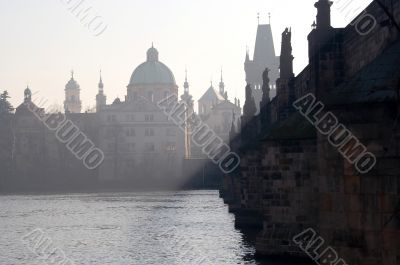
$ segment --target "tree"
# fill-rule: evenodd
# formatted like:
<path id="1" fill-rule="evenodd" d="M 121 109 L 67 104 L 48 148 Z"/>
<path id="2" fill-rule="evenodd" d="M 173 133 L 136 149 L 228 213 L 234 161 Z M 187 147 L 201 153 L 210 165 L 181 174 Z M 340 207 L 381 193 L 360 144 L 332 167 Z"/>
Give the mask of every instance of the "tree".
<path id="1" fill-rule="evenodd" d="M 62 105 L 56 103 L 52 105 L 51 105 L 47 108 L 46 109 L 47 112 L 50 113 L 60 113 L 64 111 L 62 110 L 64 110 Z"/>
<path id="2" fill-rule="evenodd" d="M 14 109 L 11 104 L 8 100 L 10 98 L 8 92 L 6 90 L 1 94 L 0 95 L 0 114 L 8 114 L 13 112 L 14 110 Z"/>
<path id="3" fill-rule="evenodd" d="M 85 110 L 85 113 L 96 113 L 96 106 L 87 106 Z"/>
<path id="4" fill-rule="evenodd" d="M 11 115 L 6 115 L 12 113 L 14 109 L 10 103 L 8 102 L 9 96 L 7 91 L 0 94 L 0 153 L 0 189 L 4 189 L 8 179 L 11 175 L 12 154 L 13 148 L 13 135 L 12 128 L 11 123 L 12 125 L 12 119 Z"/>

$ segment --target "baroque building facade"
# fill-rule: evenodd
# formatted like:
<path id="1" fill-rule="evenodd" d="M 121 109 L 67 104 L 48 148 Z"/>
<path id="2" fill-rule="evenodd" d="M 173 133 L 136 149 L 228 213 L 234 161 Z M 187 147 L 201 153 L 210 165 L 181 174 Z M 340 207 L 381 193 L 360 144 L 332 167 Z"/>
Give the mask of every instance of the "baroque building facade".
<path id="1" fill-rule="evenodd" d="M 89 170 L 73 155 L 51 130 L 28 109 L 27 105 L 31 105 L 44 115 L 57 114 L 55 110 L 45 113 L 44 106 L 40 106 L 45 100 L 34 99 L 29 88 L 24 91 L 24 102 L 17 108 L 10 124 L 13 135 L 11 159 L 13 176 L 6 179 L 5 186 L 19 186 L 23 189 L 61 187 L 70 188 L 117 187 L 163 186 L 177 189 L 190 181 L 191 173 L 184 174 L 184 163 L 193 158 L 203 158 L 194 162 L 200 169 L 208 160 L 195 145 L 191 138 L 191 131 L 187 123 L 183 128 L 169 119 L 158 103 L 167 98 L 178 95 L 178 88 L 173 72 L 159 60 L 159 52 L 152 46 L 147 52 L 147 59 L 135 69 L 130 77 L 125 98 L 121 100 L 118 98 L 107 104 L 106 88 L 100 71 L 100 76 L 96 98 L 96 113 L 81 112 L 80 87 L 72 72 L 71 77 L 65 87 L 64 116 L 79 128 L 104 154 L 104 160 L 98 168 Z M 201 113 L 202 119 L 227 143 L 232 123 L 238 128 L 241 111 L 239 100 L 232 104 L 228 99 L 221 76 L 219 91 L 210 88 L 214 94 L 201 98 L 207 106 L 207 112 Z M 189 92 L 189 83 L 186 75 L 183 94 L 180 99 L 187 105 L 186 116 L 194 115 L 193 100 Z M 85 142 L 78 142 L 76 148 L 84 147 Z"/>
<path id="2" fill-rule="evenodd" d="M 100 102 L 103 98 L 99 96 L 104 94 L 101 81 L 99 85 L 98 105 L 99 128 L 100 148 L 105 151 L 105 160 L 99 169 L 99 179 L 103 181 L 128 180 L 136 182 L 146 179 L 150 181 L 164 181 L 169 178 L 171 180 L 181 175 L 182 164 L 185 156 L 184 132 L 165 115 L 157 103 L 171 95 L 178 95 L 178 88 L 173 73 L 166 65 L 159 61 L 158 51 L 152 46 L 147 52 L 147 60 L 134 70 L 127 88 L 127 95 L 124 101 L 117 99 L 110 105 L 104 105 L 104 102 Z"/>

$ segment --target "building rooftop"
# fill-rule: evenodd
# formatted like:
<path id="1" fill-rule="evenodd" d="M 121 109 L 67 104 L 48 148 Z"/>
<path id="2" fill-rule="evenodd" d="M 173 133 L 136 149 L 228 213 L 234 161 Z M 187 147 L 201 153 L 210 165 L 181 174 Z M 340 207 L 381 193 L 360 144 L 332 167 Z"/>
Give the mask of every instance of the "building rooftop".
<path id="1" fill-rule="evenodd" d="M 136 68 L 133 73 L 130 79 L 129 85 L 146 85 L 157 84 L 176 85 L 175 77 L 170 69 L 164 64 L 158 60 L 158 51 L 152 46 L 147 52 L 147 60 Z"/>

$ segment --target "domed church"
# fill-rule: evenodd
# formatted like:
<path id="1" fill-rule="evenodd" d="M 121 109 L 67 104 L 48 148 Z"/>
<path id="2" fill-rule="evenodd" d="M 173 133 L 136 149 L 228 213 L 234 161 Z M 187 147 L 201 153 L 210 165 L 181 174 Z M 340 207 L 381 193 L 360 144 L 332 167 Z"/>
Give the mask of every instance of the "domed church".
<path id="1" fill-rule="evenodd" d="M 163 63 L 159 59 L 159 52 L 152 46 L 147 52 L 147 59 L 134 70 L 130 78 L 127 88 L 127 94 L 124 101 L 117 98 L 110 106 L 105 103 L 104 85 L 101 79 L 99 85 L 99 93 L 96 98 L 97 102 L 97 112 L 99 120 L 99 134 L 100 148 L 105 152 L 105 159 L 99 170 L 99 180 L 108 182 L 125 181 L 139 182 L 169 180 L 180 177 L 184 155 L 184 134 L 175 124 L 171 122 L 157 105 L 162 99 L 172 94 L 178 95 L 178 88 L 172 71 Z"/>
<path id="2" fill-rule="evenodd" d="M 137 99 L 138 96 L 144 97 L 152 101 L 158 101 L 167 96 L 171 93 L 178 94 L 178 87 L 176 84 L 175 78 L 171 70 L 166 65 L 159 61 L 159 52 L 152 46 L 147 52 L 147 60 L 136 68 L 133 72 L 128 87 L 127 96 L 127 100 L 130 101 Z"/>

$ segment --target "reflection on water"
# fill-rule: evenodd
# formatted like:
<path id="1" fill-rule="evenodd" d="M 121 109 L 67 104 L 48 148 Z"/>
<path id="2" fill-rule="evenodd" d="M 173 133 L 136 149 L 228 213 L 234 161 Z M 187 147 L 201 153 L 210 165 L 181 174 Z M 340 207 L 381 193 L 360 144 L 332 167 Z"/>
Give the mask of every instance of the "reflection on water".
<path id="1" fill-rule="evenodd" d="M 216 191 L 189 191 L 170 193 L 111 193 L 97 194 L 0 196 L 0 264 L 43 264 L 24 244 L 20 238 L 37 228 L 43 229 L 57 247 L 60 247 L 75 264 L 124 264 L 152 265 L 189 264 L 200 257 L 204 259 L 204 264 L 260 264 L 253 260 L 254 249 L 245 242 L 240 231 L 234 229 L 234 217 L 230 214 Z"/>

